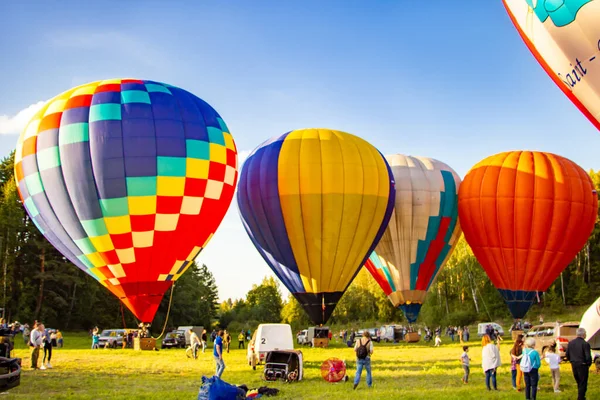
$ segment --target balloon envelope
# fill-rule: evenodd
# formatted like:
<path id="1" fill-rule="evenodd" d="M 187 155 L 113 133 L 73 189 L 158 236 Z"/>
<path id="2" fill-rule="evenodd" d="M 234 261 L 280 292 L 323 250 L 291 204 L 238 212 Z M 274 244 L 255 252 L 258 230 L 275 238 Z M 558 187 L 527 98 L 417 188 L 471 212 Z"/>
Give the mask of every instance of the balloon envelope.
<path id="1" fill-rule="evenodd" d="M 328 320 L 338 301 L 378 242 L 391 214 L 394 196 L 392 175 L 383 156 L 369 143 L 351 134 L 327 129 L 305 129 L 290 132 L 261 144 L 246 160 L 242 169 L 237 196 L 242 221 L 254 245 L 281 281 L 299 301 L 315 324 L 322 324 Z"/>
<path id="2" fill-rule="evenodd" d="M 537 60 L 557 85 L 596 127 L 600 130 L 600 0 L 503 0 L 510 17 L 523 40 Z"/>
<path id="3" fill-rule="evenodd" d="M 185 90 L 158 82 L 132 79 L 115 79 L 86 84 L 67 91 L 48 101 L 31 120 L 20 137 L 15 154 L 15 173 L 19 191 L 28 214 L 45 237 L 68 259 L 114 293 L 143 322 L 151 322 L 165 292 L 190 265 L 215 232 L 231 202 L 237 178 L 237 151 L 226 124 L 211 106 Z"/>
<path id="4" fill-rule="evenodd" d="M 468 172 L 459 190 L 459 215 L 465 238 L 492 282 L 504 298 L 514 318 L 523 318 L 539 292 L 546 291 L 553 282 L 584 246 L 593 229 L 598 213 L 598 202 L 597 195 L 590 177 L 580 166 L 565 158 L 549 153 L 523 151 L 514 151 L 497 154 L 482 160 Z"/>
<path id="5" fill-rule="evenodd" d="M 396 194 L 394 211 L 381 240 L 365 265 L 388 296 L 394 306 L 401 308 L 411 324 L 416 321 L 428 289 L 452 252 L 461 234 L 458 217 L 457 197 L 460 179 L 456 172 L 442 162 L 430 158 L 407 156 L 398 154 L 386 156 L 394 177 Z"/>

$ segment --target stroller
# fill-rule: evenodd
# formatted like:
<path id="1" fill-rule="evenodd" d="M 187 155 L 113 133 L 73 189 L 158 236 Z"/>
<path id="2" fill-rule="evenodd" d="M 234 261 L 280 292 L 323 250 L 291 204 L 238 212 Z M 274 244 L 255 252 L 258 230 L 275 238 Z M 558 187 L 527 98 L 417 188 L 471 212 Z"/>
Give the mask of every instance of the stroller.
<path id="1" fill-rule="evenodd" d="M 11 353 L 14 347 L 13 338 L 15 337 L 9 329 L 0 329 L 0 392 L 3 392 L 20 385 L 21 365 L 21 358 L 11 358 Z"/>
<path id="2" fill-rule="evenodd" d="M 303 374 L 303 356 L 301 351 L 289 350 L 277 350 L 268 352 L 266 356 L 264 372 L 263 376 L 265 380 L 270 381 L 282 380 L 288 382 L 297 381 L 302 380 Z"/>

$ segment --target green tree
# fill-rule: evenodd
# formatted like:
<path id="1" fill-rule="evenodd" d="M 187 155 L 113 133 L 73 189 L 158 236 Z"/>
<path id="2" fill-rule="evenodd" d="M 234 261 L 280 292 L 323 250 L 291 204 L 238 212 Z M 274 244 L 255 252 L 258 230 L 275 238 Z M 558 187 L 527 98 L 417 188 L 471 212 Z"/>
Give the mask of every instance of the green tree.
<path id="1" fill-rule="evenodd" d="M 260 285 L 253 285 L 253 287 L 248 293 L 246 297 L 247 306 L 249 307 L 253 319 L 266 323 L 279 323 L 281 320 L 281 313 L 283 306 L 281 295 L 277 282 L 274 277 L 265 277 Z"/>

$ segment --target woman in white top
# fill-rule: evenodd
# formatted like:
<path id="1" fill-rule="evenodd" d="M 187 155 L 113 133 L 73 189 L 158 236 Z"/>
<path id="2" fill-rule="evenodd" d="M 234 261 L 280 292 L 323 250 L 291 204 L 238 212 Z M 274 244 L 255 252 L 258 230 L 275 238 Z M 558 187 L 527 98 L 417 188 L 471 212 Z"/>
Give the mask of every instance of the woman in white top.
<path id="1" fill-rule="evenodd" d="M 488 390 L 491 390 L 490 379 L 494 390 L 497 390 L 497 386 L 496 373 L 497 369 L 501 364 L 500 355 L 498 347 L 491 341 L 490 336 L 486 334 L 482 338 L 482 366 L 485 373 L 486 379 L 486 386 Z"/>
<path id="2" fill-rule="evenodd" d="M 556 352 L 556 344 L 553 344 L 547 351 L 545 355 L 545 360 L 549 365 L 552 374 L 552 378 L 553 382 L 554 392 L 557 393 L 562 392 L 559 390 L 560 376 L 560 364 L 561 358 Z"/>

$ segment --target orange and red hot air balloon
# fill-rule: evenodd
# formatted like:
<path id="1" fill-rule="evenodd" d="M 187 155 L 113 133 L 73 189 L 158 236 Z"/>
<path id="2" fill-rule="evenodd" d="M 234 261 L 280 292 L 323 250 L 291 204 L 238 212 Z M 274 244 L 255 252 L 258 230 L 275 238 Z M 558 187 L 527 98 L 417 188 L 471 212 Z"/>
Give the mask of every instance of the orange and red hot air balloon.
<path id="1" fill-rule="evenodd" d="M 566 158 L 548 153 L 524 151 L 512 151 L 491 156 L 478 163 L 468 172 L 459 189 L 459 218 L 466 239 L 488 276 L 504 298 L 514 318 L 523 318 L 539 292 L 545 291 L 573 259 L 585 244 L 593 229 L 598 214 L 598 198 L 590 177 L 581 167 Z"/>

